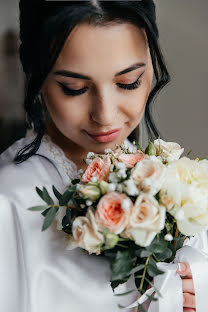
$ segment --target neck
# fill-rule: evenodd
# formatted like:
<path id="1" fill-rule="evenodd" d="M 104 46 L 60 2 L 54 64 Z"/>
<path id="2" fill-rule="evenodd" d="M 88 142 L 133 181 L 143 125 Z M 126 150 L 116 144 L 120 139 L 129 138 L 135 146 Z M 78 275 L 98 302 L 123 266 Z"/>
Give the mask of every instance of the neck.
<path id="1" fill-rule="evenodd" d="M 46 126 L 46 130 L 45 133 L 50 136 L 51 140 L 63 150 L 67 158 L 72 161 L 77 165 L 78 170 L 81 169 L 86 169 L 88 166 L 84 163 L 83 159 L 86 159 L 88 151 L 84 149 L 80 146 L 63 135 L 51 120 Z"/>

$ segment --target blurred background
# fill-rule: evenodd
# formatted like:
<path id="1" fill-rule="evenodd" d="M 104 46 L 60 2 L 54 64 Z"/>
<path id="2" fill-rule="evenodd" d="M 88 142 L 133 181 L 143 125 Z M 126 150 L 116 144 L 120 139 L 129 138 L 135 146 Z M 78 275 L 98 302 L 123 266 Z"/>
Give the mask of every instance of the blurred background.
<path id="1" fill-rule="evenodd" d="M 165 140 L 178 142 L 185 148 L 185 152 L 192 150 L 191 158 L 197 155 L 201 157 L 208 157 L 207 130 L 208 103 L 207 96 L 208 84 L 207 80 L 208 72 L 208 64 L 207 60 L 208 52 L 208 38 L 207 36 L 208 24 L 207 14 L 208 10 L 208 0 L 155 0 L 157 8 L 157 17 L 160 34 L 161 47 L 165 57 L 172 80 L 161 92 L 155 101 L 153 111 L 155 121 Z M 18 52 L 19 41 L 18 36 L 18 0 L 0 0 L 0 153 L 4 150 L 16 140 L 22 137 L 25 133 L 25 116 L 23 108 L 23 102 L 25 90 L 25 81 L 21 66 L 19 61 Z"/>

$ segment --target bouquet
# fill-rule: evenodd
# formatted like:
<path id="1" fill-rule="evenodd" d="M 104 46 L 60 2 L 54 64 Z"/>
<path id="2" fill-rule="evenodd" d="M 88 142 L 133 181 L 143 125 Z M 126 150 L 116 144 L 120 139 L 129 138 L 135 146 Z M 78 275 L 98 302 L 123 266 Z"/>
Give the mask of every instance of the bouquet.
<path id="1" fill-rule="evenodd" d="M 90 254 L 94 253 L 108 258 L 111 270 L 110 282 L 113 292 L 118 285 L 125 283 L 133 274 L 135 282 L 136 289 L 129 291 L 138 291 L 138 299 L 143 295 L 150 286 L 154 289 L 156 295 L 147 295 L 150 301 L 157 299 L 160 294 L 152 282 L 153 277 L 165 273 L 158 268 L 157 263 L 162 262 L 168 263 L 172 262 L 178 249 L 182 247 L 184 240 L 201 232 L 208 229 L 208 159 L 191 159 L 187 155 L 182 157 L 184 150 L 179 144 L 172 142 L 166 142 L 159 138 L 152 142 L 150 138 L 147 146 L 144 151 L 139 143 L 134 140 L 135 151 L 131 152 L 123 145 L 116 145 L 116 150 L 106 149 L 104 154 L 99 155 L 89 152 L 85 161 L 87 165 L 87 170 L 79 170 L 79 179 L 74 179 L 62 195 L 53 184 L 52 189 L 58 202 L 54 202 L 46 188 L 40 189 L 36 186 L 36 191 L 45 203 L 41 206 L 35 206 L 27 209 L 34 211 L 41 211 L 44 218 L 42 229 L 44 231 L 55 222 L 57 230 L 65 231 L 66 248 L 70 250 L 78 247 L 84 249 Z M 146 311 L 142 304 L 137 302 L 136 310 Z M 130 308 L 120 305 L 119 308 Z"/>

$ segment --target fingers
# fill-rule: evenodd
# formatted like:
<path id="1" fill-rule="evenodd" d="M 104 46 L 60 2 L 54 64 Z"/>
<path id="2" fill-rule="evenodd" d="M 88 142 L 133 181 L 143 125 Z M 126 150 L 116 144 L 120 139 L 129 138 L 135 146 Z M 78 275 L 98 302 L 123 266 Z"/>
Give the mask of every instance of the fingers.
<path id="1" fill-rule="evenodd" d="M 181 275 L 182 276 L 187 276 L 188 278 L 192 278 L 192 275 L 190 267 L 188 263 L 186 262 L 180 262 L 182 263 L 178 263 L 178 266 L 177 273 Z"/>
<path id="2" fill-rule="evenodd" d="M 186 308 L 185 309 L 184 307 L 183 312 L 196 312 L 196 309 Z"/>
<path id="3" fill-rule="evenodd" d="M 195 296 L 191 294 L 187 293 L 183 293 L 183 307 L 186 308 L 194 308 L 196 307 L 195 302 Z"/>
<path id="4" fill-rule="evenodd" d="M 182 283 L 183 293 L 188 293 L 195 294 L 195 291 L 193 281 L 192 279 L 182 279 Z"/>

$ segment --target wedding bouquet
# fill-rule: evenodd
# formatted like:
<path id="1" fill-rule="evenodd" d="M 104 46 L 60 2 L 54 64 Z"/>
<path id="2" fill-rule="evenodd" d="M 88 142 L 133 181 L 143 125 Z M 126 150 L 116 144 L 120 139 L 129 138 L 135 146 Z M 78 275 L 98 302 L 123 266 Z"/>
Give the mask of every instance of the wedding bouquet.
<path id="1" fill-rule="evenodd" d="M 135 151 L 131 152 L 123 145 L 117 145 L 115 151 L 106 148 L 105 154 L 99 155 L 89 152 L 85 161 L 87 165 L 87 170 L 79 170 L 80 178 L 73 181 L 62 195 L 53 184 L 53 191 L 57 200 L 56 204 L 45 187 L 41 190 L 36 186 L 36 191 L 46 204 L 28 208 L 33 211 L 41 211 L 45 218 L 42 227 L 42 231 L 46 230 L 52 223 L 56 221 L 56 229 L 65 232 L 66 248 L 70 250 L 79 247 L 85 250 L 90 254 L 94 253 L 98 256 L 104 256 L 109 259 L 111 271 L 110 283 L 113 290 L 121 284 L 125 283 L 133 275 L 137 289 L 118 295 L 124 295 L 136 290 L 140 298 L 150 285 L 159 297 L 160 294 L 151 281 L 155 276 L 165 273 L 156 266 L 158 262 L 172 262 L 178 249 L 181 248 L 185 239 L 208 229 L 208 160 L 197 158 L 193 160 L 187 156 L 181 157 L 184 151 L 179 144 L 172 142 L 166 142 L 159 138 L 153 142 L 149 139 L 148 145 L 144 151 L 138 142 L 134 141 Z M 157 296 L 147 295 L 150 301 L 157 300 Z M 137 302 L 137 309 L 145 310 L 144 306 Z M 119 308 L 130 308 L 123 306 L 119 304 Z"/>

